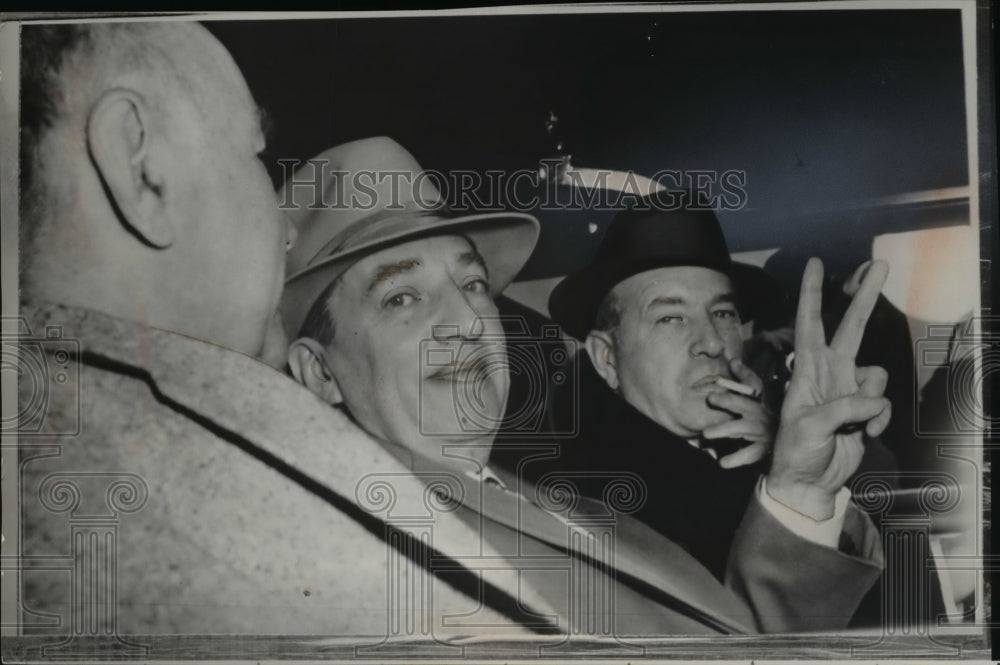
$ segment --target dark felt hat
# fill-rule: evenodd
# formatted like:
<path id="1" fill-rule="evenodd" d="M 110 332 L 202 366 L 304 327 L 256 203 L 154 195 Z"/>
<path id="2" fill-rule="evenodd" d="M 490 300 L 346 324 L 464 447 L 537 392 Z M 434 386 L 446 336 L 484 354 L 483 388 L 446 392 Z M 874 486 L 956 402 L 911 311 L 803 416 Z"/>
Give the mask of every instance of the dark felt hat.
<path id="1" fill-rule="evenodd" d="M 708 268 L 728 275 L 732 281 L 741 315 L 744 320 L 752 320 L 759 311 L 772 306 L 784 298 L 779 285 L 760 268 L 732 261 L 721 227 L 715 214 L 708 209 L 688 209 L 668 210 L 656 209 L 656 199 L 643 199 L 630 209 L 619 213 L 610 224 L 593 261 L 590 265 L 566 277 L 551 293 L 549 303 L 550 316 L 568 333 L 582 341 L 594 326 L 598 308 L 605 297 L 616 285 L 629 277 L 650 270 L 667 267 L 696 266 Z"/>

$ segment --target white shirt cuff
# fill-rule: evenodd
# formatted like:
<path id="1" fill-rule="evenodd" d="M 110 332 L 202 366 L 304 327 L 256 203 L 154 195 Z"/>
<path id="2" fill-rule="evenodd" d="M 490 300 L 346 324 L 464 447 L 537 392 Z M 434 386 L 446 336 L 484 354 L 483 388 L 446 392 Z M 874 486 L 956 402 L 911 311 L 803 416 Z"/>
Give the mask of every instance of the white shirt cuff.
<path id="1" fill-rule="evenodd" d="M 774 499 L 766 492 L 766 477 L 761 476 L 757 489 L 758 499 L 767 511 L 793 533 L 811 542 L 831 548 L 838 548 L 841 534 L 851 496 L 850 490 L 846 487 L 841 488 L 835 498 L 834 513 L 828 520 L 817 521 L 789 507 Z"/>

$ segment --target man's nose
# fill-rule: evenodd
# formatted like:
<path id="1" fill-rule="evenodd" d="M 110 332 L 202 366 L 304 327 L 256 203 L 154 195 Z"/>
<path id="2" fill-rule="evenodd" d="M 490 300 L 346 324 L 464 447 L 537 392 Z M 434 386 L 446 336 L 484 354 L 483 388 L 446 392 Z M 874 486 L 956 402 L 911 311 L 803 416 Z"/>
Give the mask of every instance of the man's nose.
<path id="1" fill-rule="evenodd" d="M 725 345 L 723 338 L 719 333 L 710 317 L 703 320 L 695 333 L 695 337 L 692 342 L 690 351 L 692 356 L 705 355 L 713 358 L 722 355 Z"/>
<path id="2" fill-rule="evenodd" d="M 470 300 L 467 294 L 458 286 L 449 289 L 443 300 L 437 323 L 433 326 L 432 331 L 433 336 L 437 341 L 476 340 L 483 336 L 485 325 L 483 317 L 486 313 L 480 311 Z"/>

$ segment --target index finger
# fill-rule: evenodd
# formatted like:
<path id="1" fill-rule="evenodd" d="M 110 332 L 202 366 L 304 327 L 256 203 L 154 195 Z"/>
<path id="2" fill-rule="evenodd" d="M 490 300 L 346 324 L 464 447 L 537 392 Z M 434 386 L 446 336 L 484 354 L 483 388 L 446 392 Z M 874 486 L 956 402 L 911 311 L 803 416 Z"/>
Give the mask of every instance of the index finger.
<path id="1" fill-rule="evenodd" d="M 741 382 L 757 391 L 758 393 L 762 392 L 764 387 L 762 379 L 749 367 L 739 358 L 729 358 L 729 364 L 730 370 L 737 379 Z"/>
<path id="2" fill-rule="evenodd" d="M 806 348 L 815 347 L 817 343 L 825 345 L 825 336 L 821 317 L 822 297 L 823 266 L 821 261 L 814 257 L 809 259 L 803 274 L 800 291 L 796 320 L 794 347 L 796 354 L 800 356 Z"/>
<path id="3" fill-rule="evenodd" d="M 879 260 L 872 263 L 860 285 L 835 333 L 830 345 L 833 350 L 852 357 L 856 355 L 861 342 L 866 325 L 888 273 L 888 265 L 883 261 Z"/>

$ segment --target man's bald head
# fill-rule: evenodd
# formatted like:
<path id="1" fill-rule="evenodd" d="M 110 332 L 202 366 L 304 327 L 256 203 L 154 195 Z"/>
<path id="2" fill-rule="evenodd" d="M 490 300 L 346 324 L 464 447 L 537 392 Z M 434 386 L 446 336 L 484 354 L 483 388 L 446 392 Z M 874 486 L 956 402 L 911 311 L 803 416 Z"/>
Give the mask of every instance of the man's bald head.
<path id="1" fill-rule="evenodd" d="M 29 240 L 33 230 L 59 202 L 71 204 L 58 190 L 61 174 L 39 168 L 45 160 L 46 141 L 57 141 L 60 149 L 85 150 L 85 144 L 73 138 L 82 135 L 79 131 L 95 101 L 107 90 L 116 87 L 133 89 L 145 96 L 164 122 L 168 123 L 179 102 L 190 102 L 197 110 L 205 109 L 220 84 L 241 76 L 228 53 L 202 26 L 192 23 L 90 23 L 92 24 L 27 26 L 22 30 L 21 81 L 21 130 L 22 200 L 21 225 Z M 47 201 L 47 209 L 39 206 Z"/>
<path id="2" fill-rule="evenodd" d="M 267 173 L 257 156 L 265 148 L 260 114 L 238 67 L 223 46 L 204 27 L 190 22 L 26 26 L 22 33 L 21 241 L 22 291 L 27 299 L 55 300 L 142 321 L 252 353 L 260 352 L 281 289 L 287 231 Z"/>

